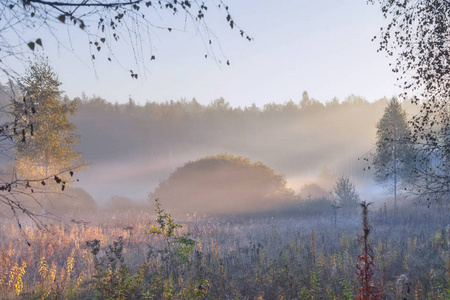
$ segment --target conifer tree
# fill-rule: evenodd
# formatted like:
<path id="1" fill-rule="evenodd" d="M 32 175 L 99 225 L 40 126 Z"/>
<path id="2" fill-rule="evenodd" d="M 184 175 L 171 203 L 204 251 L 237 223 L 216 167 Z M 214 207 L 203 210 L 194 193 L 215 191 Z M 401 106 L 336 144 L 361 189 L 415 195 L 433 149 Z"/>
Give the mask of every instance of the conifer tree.
<path id="1" fill-rule="evenodd" d="M 394 195 L 394 202 L 395 210 L 397 210 L 397 192 L 401 184 L 407 184 L 413 180 L 414 160 L 414 151 L 410 139 L 410 133 L 406 118 L 406 113 L 402 108 L 400 103 L 396 98 L 392 98 L 389 102 L 382 117 L 377 125 L 376 152 L 374 160 L 375 174 L 375 181 L 393 191 Z"/>
<path id="2" fill-rule="evenodd" d="M 421 110 L 410 119 L 412 139 L 417 152 L 415 162 L 417 170 L 413 193 L 428 201 L 450 202 L 450 162 L 448 158 L 450 151 L 450 132 L 447 127 L 450 122 L 450 76 L 448 76 L 450 68 L 450 46 L 448 42 L 450 27 L 450 1 L 406 0 L 368 0 L 369 3 L 378 3 L 387 22 L 386 26 L 382 27 L 379 42 L 379 50 L 384 51 L 395 59 L 392 71 L 398 74 L 397 78 L 399 85 L 405 90 L 400 96 L 406 99 L 408 95 L 411 101 L 419 105 Z"/>

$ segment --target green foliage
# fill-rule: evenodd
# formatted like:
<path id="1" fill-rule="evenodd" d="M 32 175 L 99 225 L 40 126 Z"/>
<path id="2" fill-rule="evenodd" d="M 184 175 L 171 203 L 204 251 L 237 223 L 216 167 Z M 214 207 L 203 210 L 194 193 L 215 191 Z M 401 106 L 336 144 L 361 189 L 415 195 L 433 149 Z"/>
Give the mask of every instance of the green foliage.
<path id="1" fill-rule="evenodd" d="M 183 228 L 181 224 L 176 223 L 170 214 L 164 212 L 158 199 L 155 199 L 156 207 L 155 211 L 157 215 L 156 221 L 146 233 L 162 238 L 164 242 L 164 247 L 158 250 L 155 257 L 154 247 L 150 247 L 146 261 L 138 268 L 133 270 L 125 263 L 123 238 L 120 237 L 106 248 L 105 256 L 100 256 L 101 249 L 99 240 L 88 241 L 87 245 L 91 250 L 94 260 L 95 273 L 92 277 L 93 289 L 90 294 L 96 299 L 133 299 L 143 297 L 147 299 L 200 299 L 206 297 L 209 287 L 208 279 L 203 278 L 198 269 L 185 283 L 181 284 L 178 277 L 182 270 L 189 271 L 191 264 L 191 255 L 196 242 L 189 238 L 189 234 L 177 235 L 177 229 Z M 163 265 L 158 264 L 160 258 Z"/>
<path id="2" fill-rule="evenodd" d="M 190 238 L 188 233 L 180 236 L 176 234 L 176 229 L 184 227 L 180 224 L 176 223 L 170 214 L 164 212 L 159 201 L 159 199 L 155 199 L 155 203 L 156 207 L 155 211 L 157 215 L 156 222 L 158 225 L 156 226 L 152 224 L 150 230 L 146 233 L 155 235 L 160 236 L 165 240 L 165 248 L 159 251 L 167 256 L 168 260 L 176 259 L 184 263 L 189 261 L 192 250 L 195 245 L 195 241 Z"/>
<path id="3" fill-rule="evenodd" d="M 302 288 L 298 296 L 302 299 L 319 299 L 323 297 L 324 293 L 324 291 L 322 290 L 318 276 L 317 270 L 315 269 L 314 269 L 309 277 L 309 282 L 308 287 Z"/>
<path id="4" fill-rule="evenodd" d="M 344 295 L 345 298 L 343 299 L 349 300 L 353 300 L 354 298 L 354 290 L 352 282 L 351 282 L 347 280 L 342 280 L 342 283 Z"/>
<path id="5" fill-rule="evenodd" d="M 120 236 L 117 241 L 114 241 L 112 245 L 109 245 L 106 251 L 105 257 L 99 257 L 100 247 L 100 241 L 98 240 L 87 242 L 87 246 L 90 248 L 94 258 L 95 273 L 92 277 L 93 285 L 93 295 L 94 299 L 119 299 L 123 300 L 136 298 L 143 293 L 143 282 L 147 266 L 145 263 L 133 274 L 124 262 L 123 251 L 123 240 Z"/>
<path id="6" fill-rule="evenodd" d="M 81 153 L 74 150 L 75 146 L 80 138 L 75 134 L 76 128 L 68 119 L 67 115 L 76 113 L 76 105 L 75 101 L 62 100 L 62 92 L 59 88 L 61 83 L 46 59 L 41 58 L 30 65 L 25 76 L 20 79 L 19 85 L 24 101 L 12 100 L 13 114 L 15 118 L 15 128 L 23 128 L 21 135 L 15 135 L 16 142 L 14 150 L 16 154 L 15 161 L 19 174 L 28 179 L 44 179 L 59 173 L 72 169 L 80 164 Z M 59 174 L 55 179 L 56 183 L 61 183 Z"/>
<path id="7" fill-rule="evenodd" d="M 160 204 L 159 199 L 155 199 L 156 207 L 155 211 L 157 215 L 156 223 L 160 226 L 151 225 L 151 229 L 148 232 L 148 234 L 154 234 L 161 235 L 168 239 L 174 237 L 174 232 L 176 228 L 180 228 L 183 226 L 174 222 L 173 218 L 171 218 L 170 214 L 165 213 Z"/>

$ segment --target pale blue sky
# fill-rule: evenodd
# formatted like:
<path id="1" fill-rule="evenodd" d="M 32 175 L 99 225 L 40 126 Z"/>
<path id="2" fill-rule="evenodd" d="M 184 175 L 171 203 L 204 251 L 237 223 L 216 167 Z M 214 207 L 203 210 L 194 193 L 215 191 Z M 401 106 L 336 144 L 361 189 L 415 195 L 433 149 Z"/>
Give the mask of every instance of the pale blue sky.
<path id="1" fill-rule="evenodd" d="M 72 98 L 80 95 L 83 90 L 89 97 L 94 94 L 113 102 L 127 102 L 130 95 L 136 102 L 175 100 L 182 98 L 190 99 L 194 97 L 201 103 L 206 104 L 222 96 L 234 106 L 263 105 L 269 102 L 282 103 L 291 99 L 298 102 L 303 91 L 307 90 L 310 96 L 325 102 L 335 96 L 342 100 L 351 93 L 373 100 L 397 93 L 394 74 L 390 71 L 389 62 L 384 53 L 377 53 L 377 42 L 371 42 L 371 38 L 378 33 L 384 21 L 378 7 L 366 4 L 366 0 L 284 0 L 280 1 L 256 0 L 232 0 L 227 2 L 236 22 L 255 39 L 251 42 L 242 39 L 236 30 L 230 30 L 222 14 L 216 14 L 215 9 L 209 8 L 212 13 L 207 21 L 219 38 L 224 54 L 231 64 L 218 66 L 213 59 L 204 59 L 206 51 L 201 40 L 192 28 L 187 27 L 187 32 L 169 32 L 156 30 L 152 40 L 153 52 L 157 59 L 147 64 L 149 70 L 145 75 L 141 73 L 138 80 L 131 79 L 128 66 L 133 65 L 133 55 L 127 47 L 115 51 L 125 69 L 118 64 L 99 60 L 95 65 L 95 71 L 90 61 L 85 38 L 79 30 L 72 32 L 71 39 L 76 56 L 49 39 L 44 39 L 44 49 L 63 84 L 62 88 Z"/>

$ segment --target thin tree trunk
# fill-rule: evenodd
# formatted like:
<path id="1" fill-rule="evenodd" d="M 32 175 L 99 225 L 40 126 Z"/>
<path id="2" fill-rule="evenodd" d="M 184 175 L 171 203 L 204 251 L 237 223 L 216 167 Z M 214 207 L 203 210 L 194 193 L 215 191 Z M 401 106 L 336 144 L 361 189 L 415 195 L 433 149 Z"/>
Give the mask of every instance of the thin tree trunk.
<path id="1" fill-rule="evenodd" d="M 398 160 L 397 155 L 397 129 L 398 128 L 394 127 L 394 210 L 396 214 L 398 209 L 397 204 L 397 164 Z"/>
<path id="2" fill-rule="evenodd" d="M 398 209 L 397 206 L 397 167 L 395 167 L 394 182 L 394 204 L 395 212 L 396 214 Z"/>

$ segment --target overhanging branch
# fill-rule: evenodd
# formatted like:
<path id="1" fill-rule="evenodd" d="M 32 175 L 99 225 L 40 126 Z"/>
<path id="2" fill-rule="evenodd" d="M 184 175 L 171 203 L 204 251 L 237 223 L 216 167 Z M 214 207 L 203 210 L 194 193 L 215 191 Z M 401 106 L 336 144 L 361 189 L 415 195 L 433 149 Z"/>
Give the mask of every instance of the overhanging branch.
<path id="1" fill-rule="evenodd" d="M 125 2 L 105 3 L 98 3 L 100 2 L 92 3 L 87 3 L 87 1 L 80 2 L 76 3 L 69 3 L 57 1 L 52 1 L 32 0 L 28 0 L 23 2 L 26 4 L 33 4 L 31 3 L 46 5 L 56 7 L 54 6 L 81 7 L 104 7 L 106 8 L 118 6 L 127 6 L 132 5 L 139 4 L 143 2 L 143 0 L 138 0 Z"/>

